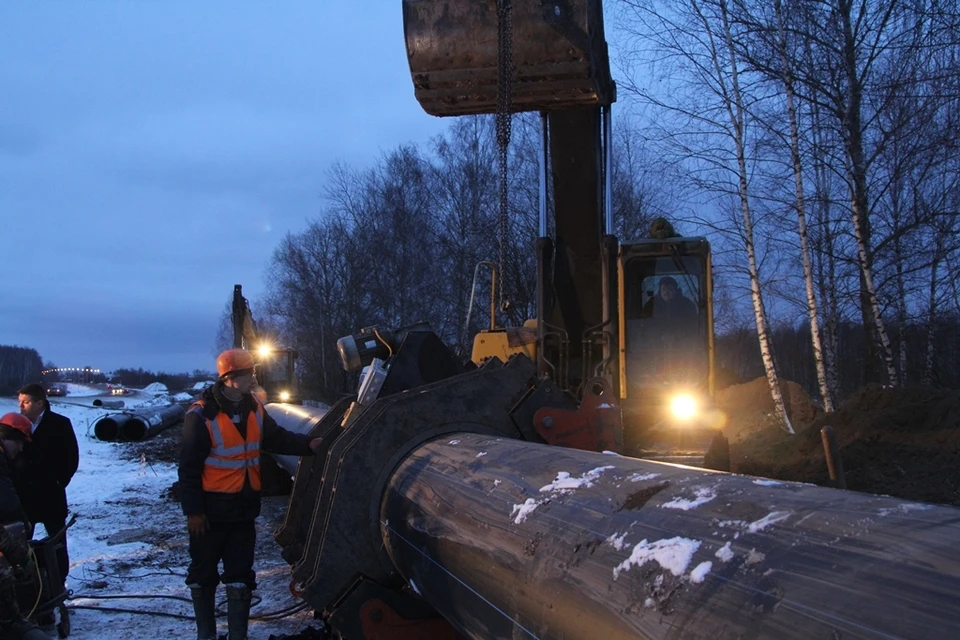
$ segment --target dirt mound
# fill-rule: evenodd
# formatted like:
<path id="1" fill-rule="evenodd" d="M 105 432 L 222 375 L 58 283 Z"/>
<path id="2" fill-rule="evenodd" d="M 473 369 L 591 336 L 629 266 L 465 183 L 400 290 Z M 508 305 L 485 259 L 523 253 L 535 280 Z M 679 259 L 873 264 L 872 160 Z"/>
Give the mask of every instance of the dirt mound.
<path id="1" fill-rule="evenodd" d="M 855 393 L 834 413 L 818 415 L 806 425 L 795 422 L 796 437 L 771 428 L 758 430 L 742 441 L 731 443 L 731 463 L 733 472 L 826 485 L 830 484 L 822 444 L 821 429 L 828 425 L 834 428 L 849 489 L 929 502 L 960 505 L 960 392 L 925 388 L 889 388 L 870 386 Z"/>
<path id="2" fill-rule="evenodd" d="M 725 414 L 726 420 L 723 432 L 732 442 L 737 442 L 756 432 L 772 428 L 780 430 L 780 426 L 775 416 L 773 403 L 768 382 L 764 376 L 747 383 L 728 387 L 716 393 L 716 406 Z M 796 429 L 796 424 L 805 425 L 811 423 L 822 411 L 801 386 L 791 381 L 781 380 L 780 385 L 787 414 Z"/>

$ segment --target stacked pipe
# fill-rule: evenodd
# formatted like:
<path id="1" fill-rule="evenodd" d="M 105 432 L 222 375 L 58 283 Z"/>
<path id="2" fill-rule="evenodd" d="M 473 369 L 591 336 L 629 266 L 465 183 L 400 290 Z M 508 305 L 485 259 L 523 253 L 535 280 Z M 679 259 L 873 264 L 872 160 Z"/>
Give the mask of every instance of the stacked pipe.
<path id="1" fill-rule="evenodd" d="M 104 441 L 141 441 L 151 438 L 182 420 L 186 409 L 180 404 L 174 404 L 163 407 L 153 407 L 140 409 L 133 411 L 108 415 L 101 418 L 95 423 L 94 432 L 98 439 Z"/>

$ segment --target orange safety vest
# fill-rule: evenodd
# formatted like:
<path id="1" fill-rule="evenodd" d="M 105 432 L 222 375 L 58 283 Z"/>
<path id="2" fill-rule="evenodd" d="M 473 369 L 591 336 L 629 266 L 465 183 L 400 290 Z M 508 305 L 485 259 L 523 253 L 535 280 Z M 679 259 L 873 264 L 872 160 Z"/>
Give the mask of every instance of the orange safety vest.
<path id="1" fill-rule="evenodd" d="M 202 476 L 202 487 L 204 491 L 223 493 L 239 493 L 243 488 L 245 479 L 249 478 L 251 488 L 257 491 L 261 490 L 260 448 L 263 419 L 263 406 L 257 401 L 256 409 L 248 414 L 246 428 L 246 440 L 242 437 L 236 426 L 224 412 L 220 411 L 213 421 L 204 417 L 211 441 L 211 450 L 205 461 Z M 202 415 L 203 402 L 195 405 Z"/>

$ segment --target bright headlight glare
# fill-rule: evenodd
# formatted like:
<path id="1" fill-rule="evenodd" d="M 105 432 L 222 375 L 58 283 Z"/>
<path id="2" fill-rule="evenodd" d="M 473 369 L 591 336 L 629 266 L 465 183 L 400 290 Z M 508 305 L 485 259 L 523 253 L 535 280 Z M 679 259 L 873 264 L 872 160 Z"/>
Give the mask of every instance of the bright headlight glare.
<path id="1" fill-rule="evenodd" d="M 290 398 L 290 393 L 286 391 L 282 391 L 279 395 L 279 397 L 282 402 L 287 402 Z"/>
<path id="2" fill-rule="evenodd" d="M 671 399 L 670 404 L 670 408 L 672 416 L 679 420 L 688 420 L 696 416 L 698 412 L 698 406 L 695 398 L 689 394 L 678 394 Z"/>
<path id="3" fill-rule="evenodd" d="M 261 357 L 269 356 L 271 352 L 271 348 L 269 344 L 263 344 L 258 348 L 258 352 Z"/>

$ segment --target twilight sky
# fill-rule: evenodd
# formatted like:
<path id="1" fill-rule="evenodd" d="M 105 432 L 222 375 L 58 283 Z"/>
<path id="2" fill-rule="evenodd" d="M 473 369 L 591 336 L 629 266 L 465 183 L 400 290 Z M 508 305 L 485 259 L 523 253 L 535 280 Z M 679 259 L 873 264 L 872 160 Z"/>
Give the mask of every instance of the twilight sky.
<path id="1" fill-rule="evenodd" d="M 174 372 L 213 368 L 213 347 L 220 316 L 237 283 L 253 303 L 265 290 L 264 270 L 274 249 L 287 231 L 298 231 L 321 210 L 325 172 L 336 160 L 366 168 L 382 153 L 406 142 L 424 143 L 446 127 L 446 121 L 425 115 L 415 100 L 406 60 L 400 3 L 393 0 L 175 1 L 90 0 L 0 2 L 0 203 L 5 273 L 0 279 L 0 344 L 31 347 L 58 366 L 133 367 Z"/>

